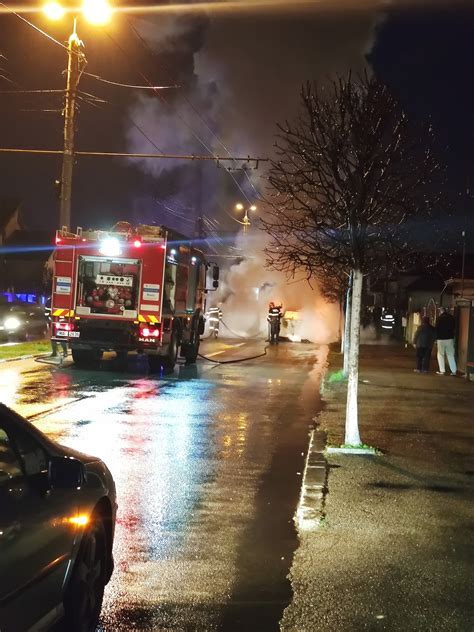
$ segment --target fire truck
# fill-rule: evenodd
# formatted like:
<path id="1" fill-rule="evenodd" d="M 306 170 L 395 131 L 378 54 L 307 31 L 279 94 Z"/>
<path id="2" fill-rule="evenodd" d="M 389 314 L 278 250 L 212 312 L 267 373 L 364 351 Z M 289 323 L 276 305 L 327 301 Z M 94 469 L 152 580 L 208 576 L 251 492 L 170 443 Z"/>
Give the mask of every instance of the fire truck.
<path id="1" fill-rule="evenodd" d="M 64 228 L 56 233 L 56 247 L 53 254 L 52 323 L 52 340 L 67 341 L 75 364 L 82 368 L 92 368 L 98 365 L 105 351 L 115 351 L 120 362 L 125 362 L 129 351 L 147 355 L 150 371 L 172 371 L 179 353 L 189 363 L 195 363 L 199 352 L 200 336 L 204 331 L 205 295 L 218 287 L 219 269 L 217 265 L 207 262 L 202 252 L 192 246 L 188 239 L 164 227 L 141 225 L 133 227 L 127 222 L 118 222 L 111 231 L 77 229 L 76 233 L 69 232 Z"/>

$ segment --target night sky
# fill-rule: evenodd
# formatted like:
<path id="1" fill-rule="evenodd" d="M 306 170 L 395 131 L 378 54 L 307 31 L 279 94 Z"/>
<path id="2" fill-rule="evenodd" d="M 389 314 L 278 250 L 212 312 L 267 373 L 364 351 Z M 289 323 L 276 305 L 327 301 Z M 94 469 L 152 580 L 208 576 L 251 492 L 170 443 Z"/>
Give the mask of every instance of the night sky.
<path id="1" fill-rule="evenodd" d="M 288 9 L 126 16 L 122 14 L 103 30 L 80 23 L 78 31 L 86 46 L 87 72 L 121 83 L 181 86 L 158 94 L 110 86 L 83 75 L 79 89 L 108 101 L 104 104 L 80 103 L 76 149 L 186 153 L 272 156 L 276 123 L 297 115 L 300 85 L 307 79 L 326 81 L 336 73 L 362 70 L 365 58 L 413 116 L 431 116 L 439 133 L 440 156 L 448 163 L 451 189 L 462 193 L 471 185 L 474 101 L 472 62 L 474 54 L 474 10 L 465 4 L 433 2 L 401 9 L 395 1 L 390 9 L 333 0 L 304 10 L 296 3 Z M 239 226 L 229 218 L 237 201 L 253 200 L 264 184 L 265 166 L 247 175 L 241 171 L 229 172 L 210 163 L 179 163 L 101 158 L 79 158 L 73 184 L 73 225 L 107 227 L 117 219 L 163 223 L 193 235 L 198 214 L 218 223 L 222 234 Z M 13 16 L 2 14 L 0 20 L 1 73 L 11 80 L 0 79 L 0 90 L 63 89 L 66 52 Z M 60 158 L 10 155 L 0 156 L 0 197 L 19 196 L 24 202 L 25 219 L 31 228 L 54 228 L 58 217 L 58 200 L 53 181 L 60 175 Z M 62 148 L 61 95 L 0 94 L 0 146 L 7 147 Z M 52 25 L 38 14 L 25 16 L 60 41 L 66 41 L 71 21 Z M 460 195 L 458 211 L 472 227 L 473 207 Z"/>

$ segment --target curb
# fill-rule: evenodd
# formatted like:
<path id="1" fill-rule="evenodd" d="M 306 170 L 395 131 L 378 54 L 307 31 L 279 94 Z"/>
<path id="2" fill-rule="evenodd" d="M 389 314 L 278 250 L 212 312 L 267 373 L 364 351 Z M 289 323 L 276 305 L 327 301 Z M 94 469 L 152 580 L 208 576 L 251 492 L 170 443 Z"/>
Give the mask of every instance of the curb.
<path id="1" fill-rule="evenodd" d="M 305 531 L 313 529 L 318 526 L 324 517 L 324 499 L 327 488 L 327 477 L 328 465 L 324 455 L 324 451 L 326 446 L 326 433 L 316 428 L 311 431 L 309 446 L 304 469 L 302 485 L 300 497 L 295 517 L 296 524 L 299 531 Z"/>
<path id="2" fill-rule="evenodd" d="M 0 359 L 0 364 L 2 363 L 6 363 L 16 361 L 29 359 L 42 357 L 50 355 L 49 353 L 45 352 L 46 353 L 37 354 L 33 354 L 21 356 L 18 356 L 10 358 L 4 359 Z"/>

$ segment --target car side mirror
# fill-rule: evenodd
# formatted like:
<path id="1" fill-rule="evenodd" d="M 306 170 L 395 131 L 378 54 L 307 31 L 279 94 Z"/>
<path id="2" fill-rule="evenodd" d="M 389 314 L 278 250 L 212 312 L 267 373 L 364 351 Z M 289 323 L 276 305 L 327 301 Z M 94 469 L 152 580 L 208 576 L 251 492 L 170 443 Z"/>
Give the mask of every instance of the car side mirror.
<path id="1" fill-rule="evenodd" d="M 83 484 L 85 480 L 85 474 L 84 465 L 77 459 L 70 457 L 51 457 L 49 464 L 48 475 L 49 483 L 52 489 L 67 489 L 80 488 Z"/>

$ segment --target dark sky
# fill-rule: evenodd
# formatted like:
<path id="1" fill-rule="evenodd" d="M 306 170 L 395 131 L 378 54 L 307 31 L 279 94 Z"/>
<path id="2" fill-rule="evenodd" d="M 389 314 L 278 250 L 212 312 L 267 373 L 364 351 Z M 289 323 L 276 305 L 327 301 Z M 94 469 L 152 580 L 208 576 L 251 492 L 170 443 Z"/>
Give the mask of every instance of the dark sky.
<path id="1" fill-rule="evenodd" d="M 306 79 L 326 80 L 335 73 L 361 69 L 366 54 L 376 74 L 387 82 L 406 108 L 416 116 L 431 115 L 440 131 L 440 147 L 449 142 L 448 160 L 453 188 L 465 188 L 472 166 L 474 95 L 471 66 L 474 55 L 474 8 L 436 2 L 390 11 L 332 0 L 331 9 L 263 11 L 121 17 L 105 30 L 79 25 L 79 33 L 86 46 L 89 72 L 123 83 L 144 84 L 143 74 L 154 84 L 179 84 L 182 88 L 157 95 L 108 86 L 84 76 L 79 87 L 108 101 L 97 108 L 82 102 L 78 116 L 77 148 L 94 150 L 157 151 L 137 128 L 141 129 L 161 150 L 174 153 L 225 153 L 271 156 L 275 122 L 294 117 L 298 109 L 299 88 Z M 141 163 L 122 160 L 79 158 L 73 183 L 73 225 L 108 227 L 113 220 L 124 219 L 172 224 L 191 235 L 199 209 L 210 219 L 217 219 L 223 231 L 237 226 L 227 215 L 246 194 L 250 200 L 262 183 L 263 168 L 248 177 L 240 171 L 231 172 L 211 164 L 179 164 L 161 161 Z M 0 51 L 5 55 L 0 64 L 14 84 L 0 79 L 0 90 L 62 88 L 64 84 L 65 51 L 10 15 L 0 15 Z M 54 227 L 58 216 L 58 202 L 53 184 L 60 172 L 60 157 L 0 155 L 0 196 L 17 196 L 23 199 L 26 218 L 31 227 Z M 19 111 L 60 108 L 59 96 L 0 95 L 0 146 L 62 148 L 62 120 L 59 112 Z M 26 16 L 62 42 L 67 38 L 66 25 L 50 25 L 38 15 Z"/>

